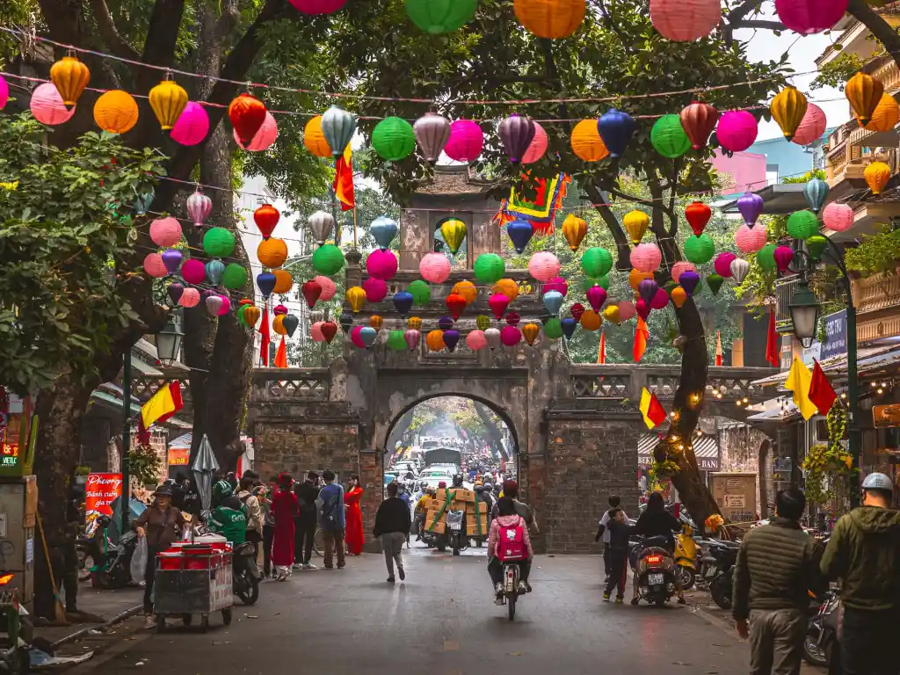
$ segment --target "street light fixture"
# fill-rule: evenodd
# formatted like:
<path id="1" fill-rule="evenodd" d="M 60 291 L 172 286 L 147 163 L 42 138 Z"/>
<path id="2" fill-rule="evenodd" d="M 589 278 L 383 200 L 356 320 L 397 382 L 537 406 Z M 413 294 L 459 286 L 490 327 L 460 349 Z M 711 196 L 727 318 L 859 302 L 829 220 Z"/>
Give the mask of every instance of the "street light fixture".
<path id="1" fill-rule="evenodd" d="M 181 330 L 181 324 L 179 318 L 175 315 L 171 315 L 167 324 L 156 336 L 156 344 L 158 357 L 163 365 L 170 365 L 178 359 L 180 352 L 181 344 L 184 333 Z"/>
<path id="2" fill-rule="evenodd" d="M 790 313 L 795 335 L 804 348 L 809 348 L 816 338 L 821 306 L 805 279 L 801 279 L 798 288 L 789 304 Z"/>

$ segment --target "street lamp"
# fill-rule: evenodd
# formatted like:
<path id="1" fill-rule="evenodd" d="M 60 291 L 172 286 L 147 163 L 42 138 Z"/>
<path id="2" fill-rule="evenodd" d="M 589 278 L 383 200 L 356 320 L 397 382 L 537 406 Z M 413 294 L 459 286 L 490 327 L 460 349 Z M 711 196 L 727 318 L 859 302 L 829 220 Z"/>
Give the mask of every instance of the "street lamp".
<path id="1" fill-rule="evenodd" d="M 156 336 L 156 344 L 158 357 L 162 364 L 166 365 L 170 365 L 178 359 L 183 335 L 179 318 L 175 315 L 171 315 L 167 324 Z"/>
<path id="2" fill-rule="evenodd" d="M 789 307 L 794 333 L 804 348 L 809 348 L 813 343 L 817 333 L 817 329 L 821 310 L 821 306 L 805 279 L 801 279 L 799 285 L 790 302 Z"/>

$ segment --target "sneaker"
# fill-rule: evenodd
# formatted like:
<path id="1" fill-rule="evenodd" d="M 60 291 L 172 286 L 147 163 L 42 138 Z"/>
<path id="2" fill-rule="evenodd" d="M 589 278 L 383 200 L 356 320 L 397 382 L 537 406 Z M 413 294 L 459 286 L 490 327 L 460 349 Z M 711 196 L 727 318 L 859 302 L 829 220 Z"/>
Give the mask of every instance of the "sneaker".
<path id="1" fill-rule="evenodd" d="M 300 563 L 295 563 L 294 565 L 293 563 L 292 569 L 298 571 L 302 569 L 303 569 L 304 566 Z"/>
<path id="2" fill-rule="evenodd" d="M 528 588 L 525 582 L 524 581 L 520 581 L 518 585 L 518 591 L 520 594 L 524 594 L 528 592 Z"/>
<path id="3" fill-rule="evenodd" d="M 498 596 L 503 594 L 504 591 L 502 582 L 497 582 L 495 585 L 495 592 Z"/>
<path id="4" fill-rule="evenodd" d="M 500 606 L 504 605 L 504 600 L 502 594 L 499 594 L 495 596 L 495 605 Z"/>
<path id="5" fill-rule="evenodd" d="M 146 615 L 145 618 L 145 626 L 144 624 L 145 629 L 151 629 L 155 627 L 155 619 L 153 615 Z"/>
<path id="6" fill-rule="evenodd" d="M 604 600 L 608 602 L 609 601 L 611 596 L 609 592 L 604 592 L 603 596 Z"/>
<path id="7" fill-rule="evenodd" d="M 387 583 L 391 583 L 391 584 L 395 583 L 395 577 L 391 576 L 387 578 Z"/>
<path id="8" fill-rule="evenodd" d="M 314 570 L 319 569 L 314 564 L 307 562 L 302 565 L 303 570 Z"/>
<path id="9" fill-rule="evenodd" d="M 526 581 L 525 584 L 527 594 L 532 592 L 532 587 L 529 582 Z"/>
<path id="10" fill-rule="evenodd" d="M 624 604 L 624 597 L 622 596 L 617 596 L 615 600 L 615 604 Z"/>
<path id="11" fill-rule="evenodd" d="M 398 571 L 399 577 L 401 581 L 405 580 L 405 570 L 403 566 L 398 566 Z"/>

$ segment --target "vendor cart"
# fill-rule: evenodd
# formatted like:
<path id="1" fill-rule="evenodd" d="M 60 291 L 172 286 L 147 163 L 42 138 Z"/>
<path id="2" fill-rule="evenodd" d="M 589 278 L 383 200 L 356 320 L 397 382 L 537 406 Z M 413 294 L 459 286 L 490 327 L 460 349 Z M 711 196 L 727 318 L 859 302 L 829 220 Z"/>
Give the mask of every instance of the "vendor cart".
<path id="1" fill-rule="evenodd" d="M 180 617 L 185 625 L 192 625 L 194 615 L 200 615 L 200 627 L 204 632 L 209 628 L 209 614 L 221 611 L 224 624 L 229 625 L 232 619 L 233 596 L 232 579 L 232 553 L 230 549 L 221 550 L 202 545 L 198 546 L 185 545 L 177 549 L 160 553 L 157 557 L 153 594 L 157 629 L 161 633 L 165 628 L 165 618 L 170 617 Z"/>

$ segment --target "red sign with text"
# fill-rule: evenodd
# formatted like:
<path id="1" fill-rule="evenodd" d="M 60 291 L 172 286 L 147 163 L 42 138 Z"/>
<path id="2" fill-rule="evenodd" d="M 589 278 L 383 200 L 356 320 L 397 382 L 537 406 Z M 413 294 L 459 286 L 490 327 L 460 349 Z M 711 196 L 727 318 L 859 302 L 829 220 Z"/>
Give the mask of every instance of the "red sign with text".
<path id="1" fill-rule="evenodd" d="M 86 518 L 89 522 L 101 514 L 111 516 L 113 512 L 110 504 L 122 495 L 122 476 L 118 473 L 90 473 L 88 477 L 86 488 L 86 502 L 85 506 Z"/>

